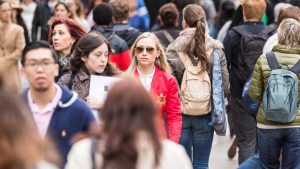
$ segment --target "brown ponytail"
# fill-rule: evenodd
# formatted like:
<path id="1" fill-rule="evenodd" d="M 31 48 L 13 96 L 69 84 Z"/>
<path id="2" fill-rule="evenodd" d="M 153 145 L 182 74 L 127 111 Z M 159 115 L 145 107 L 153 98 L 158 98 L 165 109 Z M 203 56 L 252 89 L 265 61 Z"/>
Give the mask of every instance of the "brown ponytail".
<path id="1" fill-rule="evenodd" d="M 193 64 L 193 65 L 197 65 L 200 60 L 200 62 L 202 70 L 200 71 L 207 71 L 211 68 L 210 67 L 209 59 L 206 52 L 205 43 L 205 19 L 206 17 L 204 11 L 201 6 L 194 4 L 189 4 L 191 5 L 187 5 L 183 10 L 183 13 L 184 19 L 187 24 L 190 28 L 196 27 L 195 35 L 194 36 L 184 50 L 184 52 L 188 54 L 189 57 Z"/>

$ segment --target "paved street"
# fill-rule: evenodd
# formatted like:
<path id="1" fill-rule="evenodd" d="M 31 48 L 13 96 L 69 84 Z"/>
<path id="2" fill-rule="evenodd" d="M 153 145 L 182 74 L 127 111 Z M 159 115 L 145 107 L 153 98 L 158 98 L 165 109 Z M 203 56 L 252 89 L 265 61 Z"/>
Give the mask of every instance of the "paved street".
<path id="1" fill-rule="evenodd" d="M 211 155 L 210 156 L 209 168 L 212 169 L 236 169 L 238 165 L 238 158 L 236 153 L 236 156 L 232 159 L 230 160 L 227 156 L 227 152 L 231 144 L 231 140 L 229 136 L 229 134 L 225 135 L 227 136 L 219 136 L 215 135 L 214 138 Z"/>

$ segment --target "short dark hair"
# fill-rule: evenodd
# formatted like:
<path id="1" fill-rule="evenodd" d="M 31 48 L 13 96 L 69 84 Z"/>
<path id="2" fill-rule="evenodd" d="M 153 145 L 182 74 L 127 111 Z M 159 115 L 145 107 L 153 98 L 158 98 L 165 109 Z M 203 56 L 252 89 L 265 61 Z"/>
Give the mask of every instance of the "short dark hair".
<path id="1" fill-rule="evenodd" d="M 288 18 L 292 18 L 296 20 L 300 21 L 300 8 L 296 6 L 290 6 L 292 7 L 288 7 L 284 9 L 280 10 L 278 17 L 278 26 L 284 19 Z"/>
<path id="2" fill-rule="evenodd" d="M 32 42 L 27 44 L 24 49 L 22 53 L 21 63 L 23 67 L 24 67 L 24 66 L 26 59 L 26 54 L 30 51 L 35 49 L 44 48 L 49 49 L 51 51 L 53 59 L 54 59 L 55 63 L 57 63 L 57 58 L 58 58 L 57 54 L 54 49 L 48 42 L 42 40 L 40 41 Z"/>
<path id="3" fill-rule="evenodd" d="M 179 14 L 175 4 L 173 3 L 168 3 L 161 6 L 161 8 L 159 10 L 159 15 L 164 25 L 176 25 L 178 17 L 179 17 Z"/>
<path id="4" fill-rule="evenodd" d="M 93 18 L 94 22 L 98 25 L 108 25 L 112 23 L 113 15 L 113 9 L 111 5 L 107 3 L 103 2 L 99 4 L 94 8 L 93 13 Z"/>

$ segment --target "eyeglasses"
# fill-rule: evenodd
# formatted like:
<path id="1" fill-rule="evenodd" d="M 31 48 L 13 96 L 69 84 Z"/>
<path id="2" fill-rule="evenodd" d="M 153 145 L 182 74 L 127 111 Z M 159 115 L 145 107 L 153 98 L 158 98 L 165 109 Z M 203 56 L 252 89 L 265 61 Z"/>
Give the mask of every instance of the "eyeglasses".
<path id="1" fill-rule="evenodd" d="M 40 63 L 36 62 L 30 62 L 25 64 L 25 67 L 28 68 L 28 69 L 34 71 L 32 70 L 37 70 L 40 65 L 43 69 L 43 70 L 47 71 L 47 70 L 51 69 L 54 64 L 54 62 L 49 61 L 45 61 Z"/>
<path id="2" fill-rule="evenodd" d="M 149 54 L 153 54 L 155 49 L 156 48 L 151 47 L 147 46 L 149 47 L 136 47 L 135 50 L 137 54 L 139 54 L 143 52 L 144 52 L 145 48 L 147 50 L 145 51 Z"/>

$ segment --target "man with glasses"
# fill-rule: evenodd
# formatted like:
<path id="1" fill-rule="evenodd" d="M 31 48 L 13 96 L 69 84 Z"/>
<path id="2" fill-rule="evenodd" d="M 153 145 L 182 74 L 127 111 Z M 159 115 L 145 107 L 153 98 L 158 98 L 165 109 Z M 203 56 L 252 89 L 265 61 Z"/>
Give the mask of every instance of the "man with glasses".
<path id="1" fill-rule="evenodd" d="M 34 120 L 40 135 L 44 139 L 50 136 L 55 142 L 58 150 L 62 157 L 63 165 L 66 161 L 66 157 L 71 147 L 71 140 L 74 136 L 76 134 L 87 131 L 90 124 L 95 120 L 89 107 L 81 100 L 77 98 L 77 93 L 73 93 L 66 88 L 55 83 L 54 78 L 58 75 L 59 67 L 56 61 L 55 52 L 47 42 L 41 41 L 37 42 L 29 43 L 24 49 L 21 61 L 22 65 L 21 71 L 29 83 L 29 89 L 25 90 L 21 96 L 31 111 Z"/>

